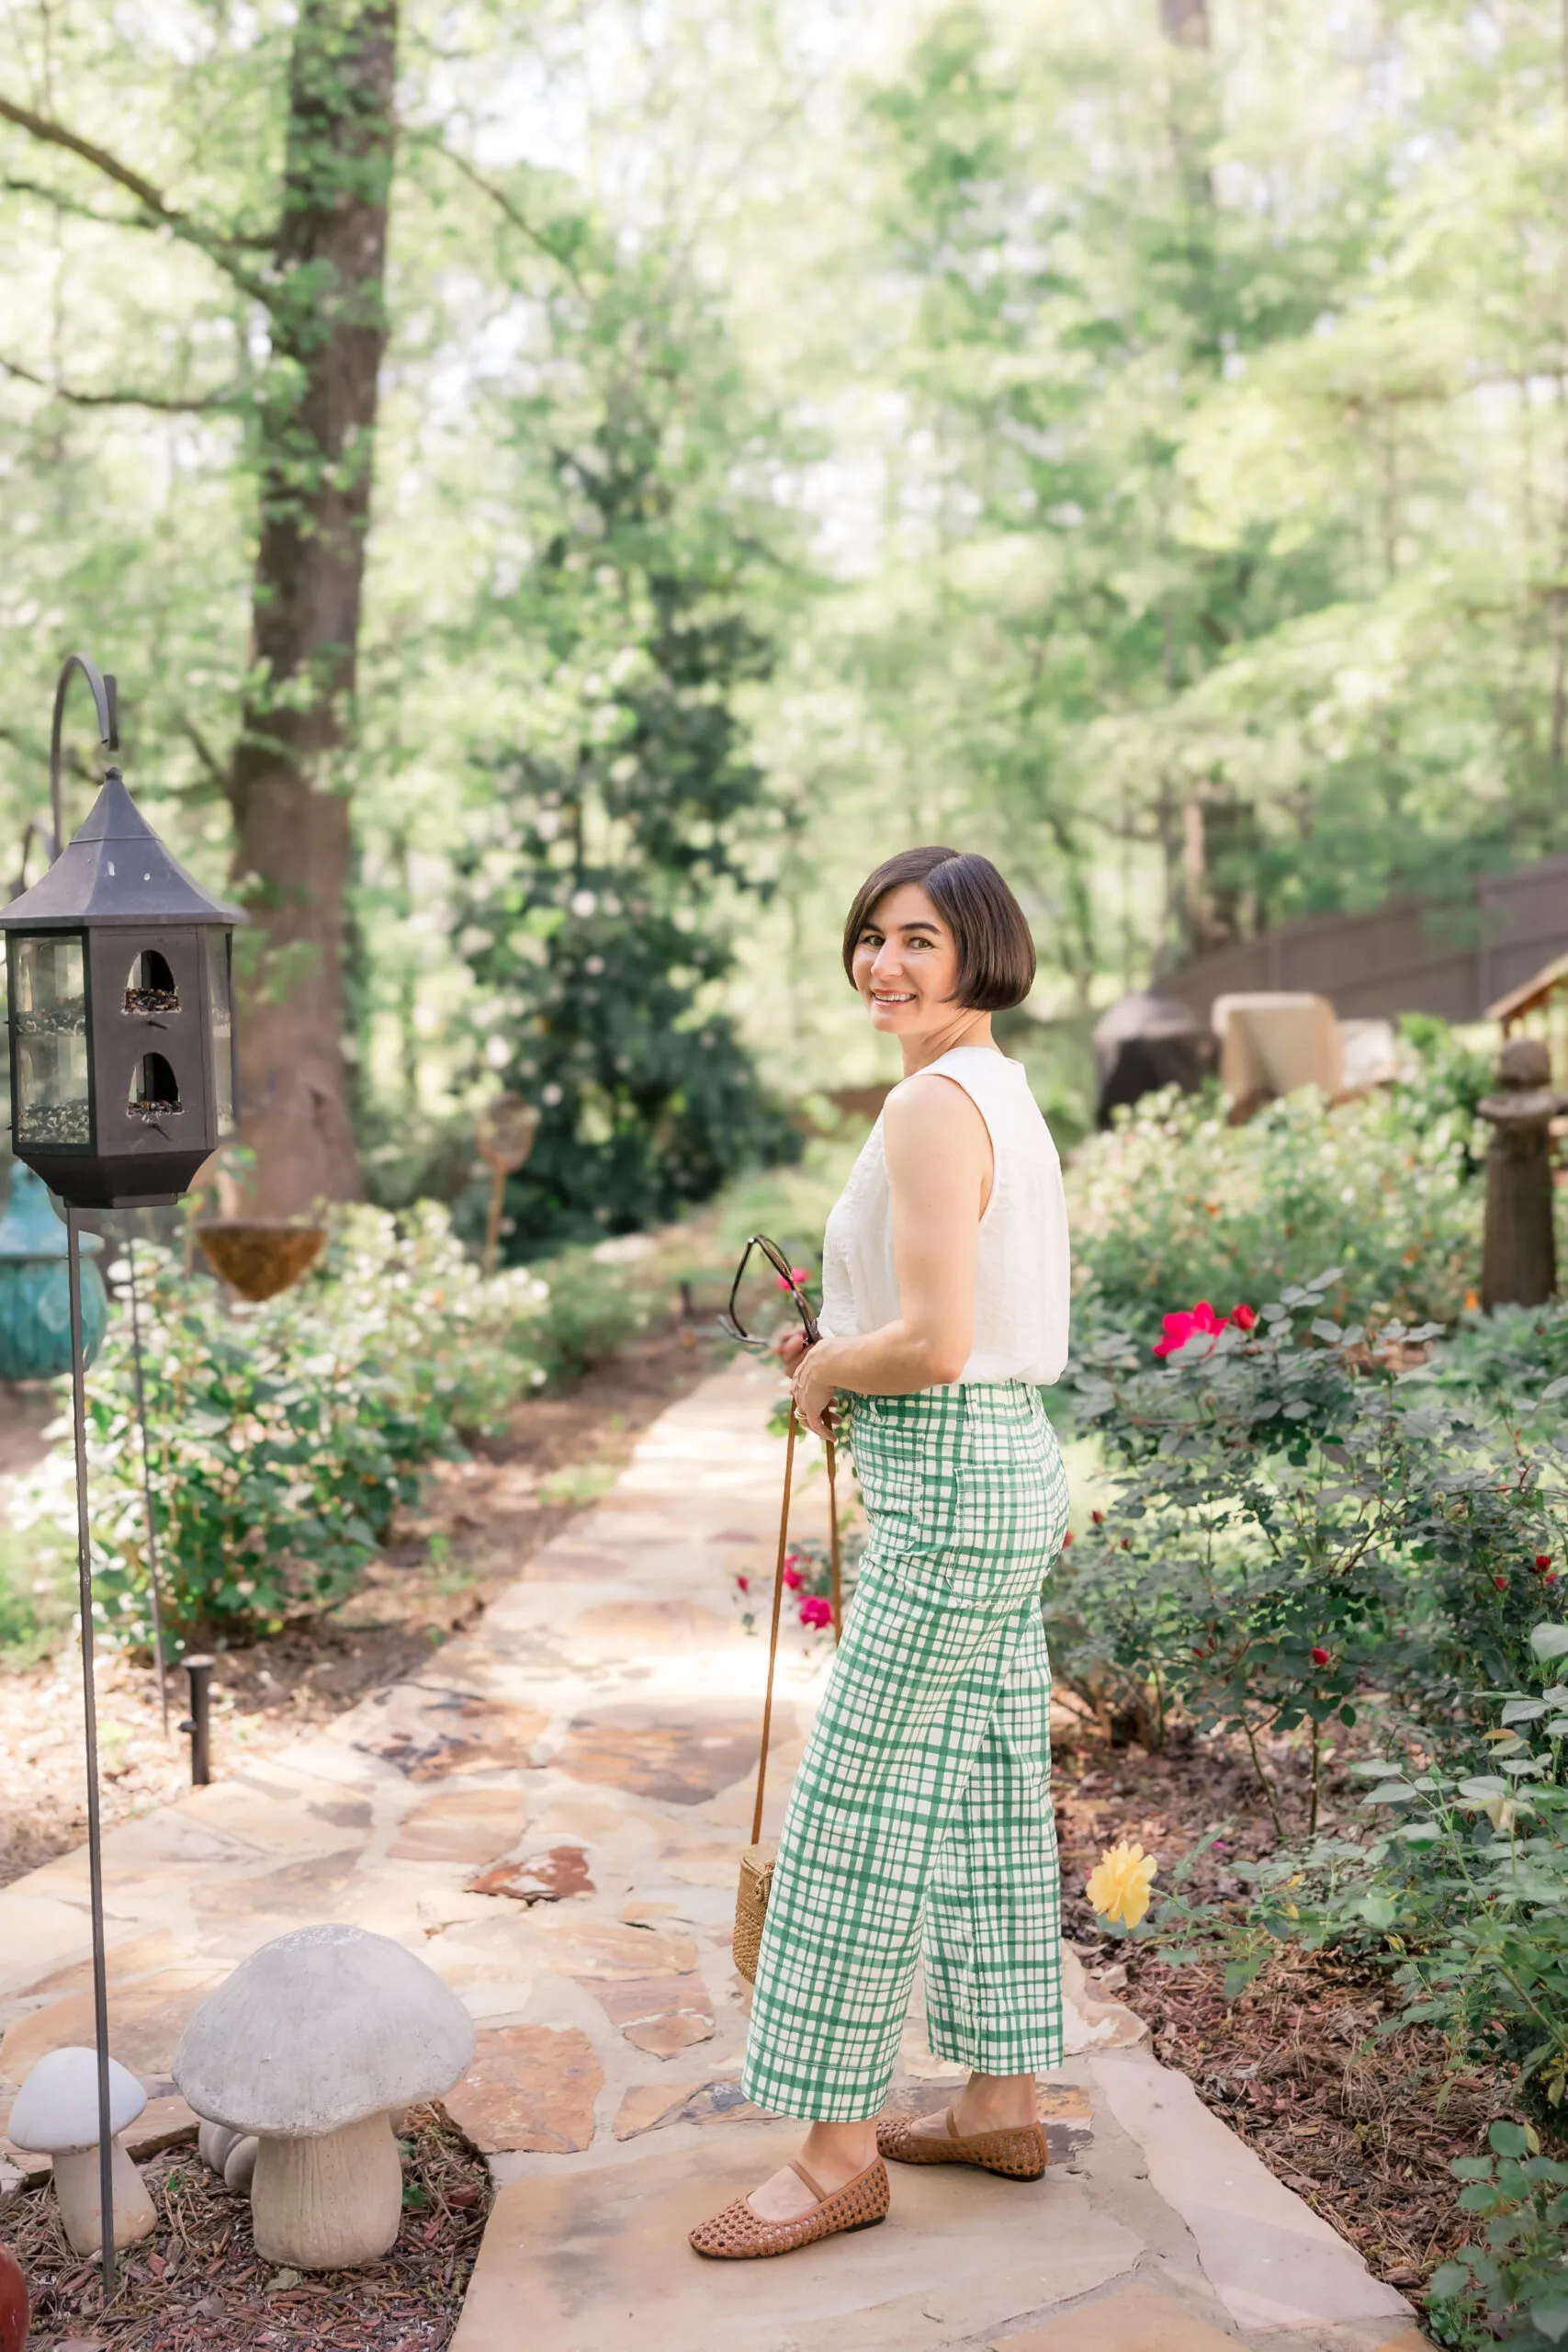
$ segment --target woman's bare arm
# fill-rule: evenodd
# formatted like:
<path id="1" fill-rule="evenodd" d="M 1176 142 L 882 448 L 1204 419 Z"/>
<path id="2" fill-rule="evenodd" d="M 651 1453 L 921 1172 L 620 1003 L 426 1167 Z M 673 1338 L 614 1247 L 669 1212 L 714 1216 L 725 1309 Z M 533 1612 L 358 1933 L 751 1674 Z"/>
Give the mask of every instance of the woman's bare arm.
<path id="1" fill-rule="evenodd" d="M 824 1418 L 835 1389 L 874 1394 L 910 1393 L 956 1381 L 972 1349 L 977 1229 L 989 1192 L 994 1159 L 987 1128 L 973 1100 L 955 1083 L 939 1075 L 916 1074 L 889 1095 L 883 1115 L 900 1309 L 898 1318 L 865 1335 L 824 1340 L 800 1362 L 794 1385 L 804 1419 L 819 1434 L 830 1434 Z"/>

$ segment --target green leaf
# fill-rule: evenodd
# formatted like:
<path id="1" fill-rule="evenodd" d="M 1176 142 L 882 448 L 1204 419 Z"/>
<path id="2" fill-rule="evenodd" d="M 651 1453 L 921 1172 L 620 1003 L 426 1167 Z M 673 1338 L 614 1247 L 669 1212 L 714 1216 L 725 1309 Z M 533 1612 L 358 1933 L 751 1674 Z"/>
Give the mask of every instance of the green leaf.
<path id="1" fill-rule="evenodd" d="M 1498 2120 L 1492 2124 L 1488 2132 L 1488 2143 L 1497 2154 L 1511 2157 L 1522 2157 L 1531 2153 L 1530 2135 L 1525 2127 L 1507 2120 Z"/>
<path id="2" fill-rule="evenodd" d="M 1470 2267 L 1463 2262 L 1453 2260 L 1438 2266 L 1427 2282 L 1427 2295 L 1439 2301 L 1448 2301 L 1461 2295 L 1471 2284 Z"/>
<path id="3" fill-rule="evenodd" d="M 1535 1626 L 1530 1634 L 1530 1645 L 1535 1657 L 1543 1661 L 1568 1657 L 1568 1624 L 1541 1623 Z"/>

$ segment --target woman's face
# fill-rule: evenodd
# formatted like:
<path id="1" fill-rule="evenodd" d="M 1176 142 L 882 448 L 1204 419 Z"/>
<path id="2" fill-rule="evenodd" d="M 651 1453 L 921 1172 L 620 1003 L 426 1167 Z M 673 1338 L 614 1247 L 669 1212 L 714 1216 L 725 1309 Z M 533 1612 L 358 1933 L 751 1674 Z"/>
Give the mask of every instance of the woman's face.
<path id="1" fill-rule="evenodd" d="M 898 1035 L 917 1035 L 952 1022 L 955 1009 L 952 1000 L 958 962 L 957 945 L 953 933 L 919 884 L 907 883 L 893 888 L 876 904 L 859 935 L 852 956 L 853 978 L 876 1030 Z"/>

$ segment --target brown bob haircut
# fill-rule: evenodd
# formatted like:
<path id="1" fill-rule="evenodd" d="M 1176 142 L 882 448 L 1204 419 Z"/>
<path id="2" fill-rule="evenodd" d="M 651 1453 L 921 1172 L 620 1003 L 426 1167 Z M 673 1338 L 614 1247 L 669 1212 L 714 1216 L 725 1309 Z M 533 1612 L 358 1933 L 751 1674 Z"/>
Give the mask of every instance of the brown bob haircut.
<path id="1" fill-rule="evenodd" d="M 855 946 L 879 902 L 893 889 L 911 882 L 921 887 L 953 934 L 959 958 L 953 1001 L 969 1009 L 992 1012 L 1017 1006 L 1031 992 L 1036 971 L 1035 947 L 1022 910 L 996 866 L 985 856 L 962 854 L 944 846 L 930 845 L 905 850 L 880 865 L 860 888 L 850 910 L 843 935 L 842 961 L 852 985 Z"/>

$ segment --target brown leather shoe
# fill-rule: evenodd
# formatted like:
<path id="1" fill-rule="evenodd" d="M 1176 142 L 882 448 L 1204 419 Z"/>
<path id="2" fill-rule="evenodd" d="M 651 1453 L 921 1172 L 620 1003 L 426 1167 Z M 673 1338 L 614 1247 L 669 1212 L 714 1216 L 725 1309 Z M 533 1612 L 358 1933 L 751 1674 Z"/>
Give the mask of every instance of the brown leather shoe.
<path id="1" fill-rule="evenodd" d="M 1003 2177 L 1024 2181 L 1040 2179 L 1048 2166 L 1048 2147 L 1044 2129 L 1039 2122 L 967 2136 L 960 2136 L 953 2109 L 948 2109 L 946 2137 L 919 2132 L 912 2127 L 921 2119 L 889 2119 L 878 2123 L 877 2146 L 882 2157 L 908 2164 L 963 2164 L 981 2168 Z"/>
<path id="2" fill-rule="evenodd" d="M 889 2179 L 880 2156 L 836 2191 L 825 2193 L 797 2160 L 791 2165 L 817 2199 L 816 2206 L 785 2222 L 771 2222 L 756 2214 L 744 2198 L 736 2199 L 689 2234 L 694 2251 L 708 2258 L 743 2260 L 782 2255 L 838 2233 L 844 2233 L 878 2224 L 886 2219 L 890 2202 Z"/>

